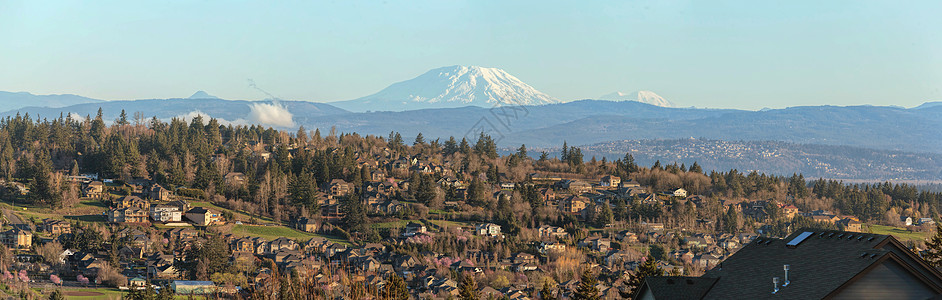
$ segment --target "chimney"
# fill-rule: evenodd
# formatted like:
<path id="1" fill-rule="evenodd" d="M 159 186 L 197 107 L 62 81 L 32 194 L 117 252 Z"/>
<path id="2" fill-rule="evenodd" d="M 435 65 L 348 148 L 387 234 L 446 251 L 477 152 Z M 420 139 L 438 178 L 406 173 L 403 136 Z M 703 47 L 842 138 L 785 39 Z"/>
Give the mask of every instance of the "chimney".
<path id="1" fill-rule="evenodd" d="M 780 277 L 774 277 L 772 281 L 773 281 L 774 289 L 772 293 L 772 294 L 776 294 L 779 290 L 779 286 L 778 285 Z"/>
<path id="2" fill-rule="evenodd" d="M 786 287 L 790 282 L 788 278 L 788 272 L 790 268 L 790 266 L 789 264 L 785 264 L 783 267 L 785 275 L 784 278 L 784 282 L 782 286 L 782 287 Z"/>

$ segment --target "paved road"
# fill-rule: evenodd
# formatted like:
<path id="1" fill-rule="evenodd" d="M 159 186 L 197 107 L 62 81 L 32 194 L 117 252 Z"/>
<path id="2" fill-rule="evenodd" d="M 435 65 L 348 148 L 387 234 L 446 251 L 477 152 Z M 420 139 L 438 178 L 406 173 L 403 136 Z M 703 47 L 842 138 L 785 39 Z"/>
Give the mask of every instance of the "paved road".
<path id="1" fill-rule="evenodd" d="M 24 230 L 32 232 L 34 229 L 30 223 L 23 220 L 18 216 L 8 209 L 4 209 L 3 214 L 10 223 L 11 226 Z"/>

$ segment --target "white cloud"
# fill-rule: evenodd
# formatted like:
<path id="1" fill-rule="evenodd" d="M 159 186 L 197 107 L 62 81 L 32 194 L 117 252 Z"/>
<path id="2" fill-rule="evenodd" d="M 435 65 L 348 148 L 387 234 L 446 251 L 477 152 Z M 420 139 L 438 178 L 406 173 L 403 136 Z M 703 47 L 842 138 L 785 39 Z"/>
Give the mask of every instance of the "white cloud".
<path id="1" fill-rule="evenodd" d="M 252 123 L 281 127 L 294 127 L 293 116 L 284 106 L 276 102 L 271 103 L 253 103 L 251 106 L 251 110 L 247 119 Z"/>
<path id="2" fill-rule="evenodd" d="M 246 125 L 255 124 L 279 127 L 294 127 L 293 116 L 284 106 L 277 102 L 275 103 L 254 103 L 250 105 L 250 112 L 246 117 L 233 120 L 228 120 L 220 118 L 215 119 L 222 125 Z M 181 118 L 187 123 L 191 122 L 196 116 L 202 116 L 205 124 L 212 116 L 198 110 L 194 110 L 186 114 L 176 116 L 176 118 Z"/>
<path id="3" fill-rule="evenodd" d="M 81 122 L 85 121 L 85 117 L 73 112 L 70 112 L 67 117 L 76 122 Z"/>

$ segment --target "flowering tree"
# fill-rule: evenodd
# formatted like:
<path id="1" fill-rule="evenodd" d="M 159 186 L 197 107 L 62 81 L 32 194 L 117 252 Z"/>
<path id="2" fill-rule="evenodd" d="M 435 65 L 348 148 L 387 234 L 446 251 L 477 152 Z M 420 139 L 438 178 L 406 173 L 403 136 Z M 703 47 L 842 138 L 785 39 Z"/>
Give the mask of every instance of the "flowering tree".
<path id="1" fill-rule="evenodd" d="M 57 285 L 61 285 L 62 283 L 62 281 L 60 277 L 54 274 L 50 275 L 50 281 L 55 284 Z"/>
<path id="2" fill-rule="evenodd" d="M 84 286 L 87 286 L 89 282 L 89 279 L 86 277 L 80 274 L 76 276 L 77 281 Z"/>
<path id="3" fill-rule="evenodd" d="M 9 281 L 13 279 L 14 277 L 8 270 L 4 270 L 2 275 L 2 279 L 5 281 Z"/>
<path id="4" fill-rule="evenodd" d="M 18 274 L 18 279 L 23 282 L 29 282 L 29 278 L 26 270 L 20 270 Z"/>

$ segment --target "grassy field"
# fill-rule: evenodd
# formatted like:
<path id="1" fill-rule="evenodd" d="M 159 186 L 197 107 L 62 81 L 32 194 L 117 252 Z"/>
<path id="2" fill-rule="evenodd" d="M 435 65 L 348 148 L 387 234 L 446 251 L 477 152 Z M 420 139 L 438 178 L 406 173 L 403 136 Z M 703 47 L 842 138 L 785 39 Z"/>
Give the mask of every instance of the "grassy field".
<path id="1" fill-rule="evenodd" d="M 901 241 L 911 240 L 918 241 L 922 241 L 927 237 L 927 233 L 921 232 L 911 232 L 905 229 L 897 227 L 878 225 L 871 225 L 870 229 L 871 229 L 874 234 L 879 234 L 892 235 Z"/>
<path id="2" fill-rule="evenodd" d="M 62 291 L 66 294 L 65 299 L 76 300 L 108 299 L 121 299 L 126 293 L 126 292 L 113 288 L 63 288 Z M 69 295 L 71 291 L 73 293 L 79 292 L 96 293 L 98 295 L 81 296 L 73 295 Z"/>
<path id="3" fill-rule="evenodd" d="M 271 218 L 259 216 L 255 216 L 242 212 L 228 209 L 218 206 L 206 201 L 191 201 L 190 203 L 191 207 L 201 207 L 208 208 L 213 210 L 222 211 L 228 211 L 232 212 L 236 220 L 244 221 L 248 221 L 253 217 L 259 221 L 270 222 L 274 222 Z"/>
<path id="4" fill-rule="evenodd" d="M 269 240 L 273 240 L 280 237 L 284 237 L 305 242 L 313 237 L 324 237 L 331 241 L 346 244 L 350 244 L 346 241 L 335 237 L 300 231 L 290 228 L 282 226 L 273 226 L 251 225 L 240 224 L 232 226 L 231 233 L 234 235 L 238 236 L 261 237 Z"/>
<path id="5" fill-rule="evenodd" d="M 469 228 L 474 226 L 470 223 L 464 222 L 460 222 L 445 220 L 428 220 L 429 222 L 442 227 L 453 228 L 460 227 Z"/>
<path id="6" fill-rule="evenodd" d="M 373 223 L 372 222 L 371 227 L 378 229 L 395 228 L 403 228 L 410 222 L 406 220 L 399 220 L 397 221 L 385 222 Z"/>

